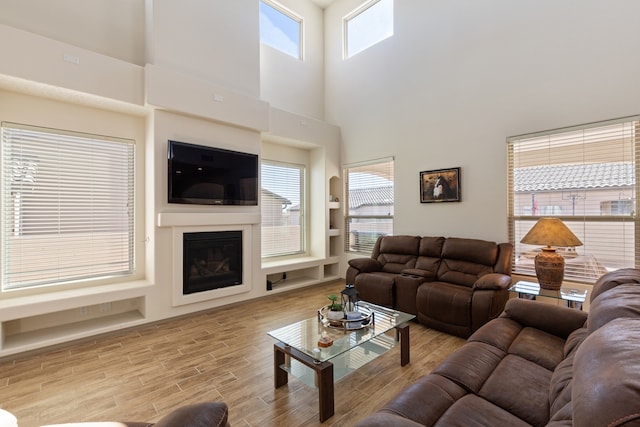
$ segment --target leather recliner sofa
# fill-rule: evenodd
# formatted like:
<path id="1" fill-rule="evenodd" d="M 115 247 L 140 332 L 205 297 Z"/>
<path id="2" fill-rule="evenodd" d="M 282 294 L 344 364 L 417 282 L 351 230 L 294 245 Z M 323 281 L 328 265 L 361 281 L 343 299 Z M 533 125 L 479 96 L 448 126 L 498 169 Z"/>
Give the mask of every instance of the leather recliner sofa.
<path id="1" fill-rule="evenodd" d="M 209 401 L 185 405 L 174 410 L 155 423 L 151 422 L 128 421 L 116 422 L 85 422 L 75 423 L 53 424 L 41 427 L 230 427 L 228 420 L 228 407 L 226 403 L 222 402 L 213 402 Z"/>
<path id="2" fill-rule="evenodd" d="M 434 237 L 401 235 L 379 237 L 375 244 L 370 258 L 351 258 L 346 274 L 346 281 L 355 285 L 360 299 L 416 315 L 419 322 L 429 327 L 448 333 L 466 338 L 481 326 L 501 313 L 508 298 L 508 288 L 511 283 L 511 273 L 513 246 L 508 243 L 497 243 L 478 239 Z"/>
<path id="3" fill-rule="evenodd" d="M 628 427 L 640 425 L 640 269 L 624 269 L 602 275 L 590 292 L 590 313 L 537 301 L 510 299 L 500 317 L 488 323 L 471 336 L 463 346 L 453 353 L 431 372 L 407 387 L 375 413 L 359 421 L 357 427 L 471 426 L 533 426 Z"/>

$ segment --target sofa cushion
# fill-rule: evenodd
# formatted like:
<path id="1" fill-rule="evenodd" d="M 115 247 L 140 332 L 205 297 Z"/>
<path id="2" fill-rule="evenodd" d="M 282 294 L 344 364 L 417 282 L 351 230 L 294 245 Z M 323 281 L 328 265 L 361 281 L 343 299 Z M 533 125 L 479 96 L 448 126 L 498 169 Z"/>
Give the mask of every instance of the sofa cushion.
<path id="1" fill-rule="evenodd" d="M 629 283 L 640 283 L 640 270 L 633 268 L 628 268 L 624 269 L 621 269 L 610 272 L 600 277 L 594 285 L 590 293 L 590 302 L 594 301 L 599 295 L 622 284 Z"/>
<path id="2" fill-rule="evenodd" d="M 580 328 L 573 332 L 566 341 L 564 347 L 564 358 L 558 365 L 551 376 L 549 395 L 550 412 L 551 420 L 558 421 L 570 420 L 571 402 L 571 387 L 573 375 L 573 367 L 575 354 L 580 344 L 587 336 L 587 328 Z"/>
<path id="3" fill-rule="evenodd" d="M 440 322 L 452 325 L 467 326 L 471 324 L 471 308 L 473 293 L 470 287 L 456 285 L 437 281 L 438 282 L 425 282 L 418 287 L 416 298 L 417 305 L 421 313 L 428 318 L 436 319 Z"/>
<path id="4" fill-rule="evenodd" d="M 447 378 L 472 393 L 477 393 L 483 385 L 485 381 L 491 374 L 501 361 L 505 355 L 502 351 L 490 345 L 478 342 L 468 342 L 449 356 L 431 372 Z"/>
<path id="5" fill-rule="evenodd" d="M 619 318 L 640 318 L 640 286 L 636 283 L 625 283 L 610 289 L 606 293 L 601 293 L 598 297 L 591 301 L 591 305 L 587 325 L 590 334 L 599 328 L 614 319 Z"/>
<path id="6" fill-rule="evenodd" d="M 422 237 L 420 241 L 417 262 L 414 268 L 426 271 L 432 273 L 428 276 L 433 280 L 436 276 L 440 263 L 442 248 L 445 241 L 445 237 Z"/>
<path id="7" fill-rule="evenodd" d="M 444 242 L 442 250 L 442 258 L 453 260 L 462 260 L 471 263 L 484 265 L 492 268 L 497 260 L 499 250 L 498 245 L 494 242 L 476 239 L 460 238 L 449 237 Z"/>
<path id="8" fill-rule="evenodd" d="M 476 341 L 485 343 L 495 347 L 506 353 L 511 345 L 522 329 L 522 326 L 517 322 L 511 319 L 504 317 L 495 319 L 479 328 L 474 334 L 469 337 L 468 341 Z"/>
<path id="9" fill-rule="evenodd" d="M 544 367 L 552 372 L 562 360 L 564 356 L 564 348 L 565 340 L 561 338 L 535 328 L 525 327 L 517 337 L 509 348 L 507 353 L 517 355 L 532 362 Z"/>
<path id="10" fill-rule="evenodd" d="M 640 318 L 620 318 L 611 321 L 590 334 L 579 347 L 575 355 L 572 391 L 573 419 L 576 426 L 640 426 Z"/>
<path id="11" fill-rule="evenodd" d="M 423 425 L 434 425 L 444 412 L 459 399 L 465 395 L 467 391 L 454 382 L 444 377 L 432 374 L 428 374 L 415 382 L 409 386 L 396 396 L 382 408 L 382 412 L 391 414 L 395 414 Z"/>
<path id="12" fill-rule="evenodd" d="M 382 271 L 399 274 L 405 269 L 414 268 L 418 253 L 418 249 L 420 241 L 420 237 L 416 236 L 407 236 L 401 235 L 399 236 L 386 236 L 381 238 L 379 244 L 377 253 L 373 252 L 372 257 L 378 261 L 381 265 Z"/>
<path id="13" fill-rule="evenodd" d="M 545 368 L 524 358 L 513 355 L 506 355 L 485 382 L 478 395 L 534 426 L 542 426 L 549 420 L 549 406 L 548 402 L 549 386 L 552 372 Z"/>
<path id="14" fill-rule="evenodd" d="M 396 274 L 383 272 L 376 272 L 374 273 L 362 273 L 356 276 L 354 285 L 358 293 L 359 299 L 383 306 L 390 307 L 395 307 L 394 294 L 394 287 Z"/>
<path id="15" fill-rule="evenodd" d="M 433 426 L 451 427 L 456 426 L 464 427 L 471 426 L 491 426 L 530 427 L 530 425 L 516 416 L 494 404 L 476 395 L 469 394 L 456 401 L 443 415 L 438 422 Z"/>

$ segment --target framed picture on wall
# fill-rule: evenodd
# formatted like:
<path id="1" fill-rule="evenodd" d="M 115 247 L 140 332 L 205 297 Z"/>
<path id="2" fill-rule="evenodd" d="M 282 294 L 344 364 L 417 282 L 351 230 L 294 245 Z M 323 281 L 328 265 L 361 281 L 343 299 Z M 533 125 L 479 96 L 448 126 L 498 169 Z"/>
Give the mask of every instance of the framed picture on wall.
<path id="1" fill-rule="evenodd" d="M 420 172 L 420 203 L 446 202 L 461 202 L 461 196 L 460 173 L 460 167 L 453 168 L 425 171 Z"/>

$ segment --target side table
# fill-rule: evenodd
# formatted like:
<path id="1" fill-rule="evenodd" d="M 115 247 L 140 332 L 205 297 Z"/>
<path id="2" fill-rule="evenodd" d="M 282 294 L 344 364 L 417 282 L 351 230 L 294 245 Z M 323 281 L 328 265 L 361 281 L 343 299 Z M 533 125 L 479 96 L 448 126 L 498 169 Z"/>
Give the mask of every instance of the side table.
<path id="1" fill-rule="evenodd" d="M 565 301 L 568 307 L 581 310 L 586 299 L 587 295 L 587 290 L 582 290 L 566 287 L 562 287 L 558 290 L 541 289 L 538 283 L 525 281 L 518 281 L 508 289 L 511 292 L 517 293 L 519 298 L 526 299 L 535 300 L 537 296 L 545 297 Z"/>

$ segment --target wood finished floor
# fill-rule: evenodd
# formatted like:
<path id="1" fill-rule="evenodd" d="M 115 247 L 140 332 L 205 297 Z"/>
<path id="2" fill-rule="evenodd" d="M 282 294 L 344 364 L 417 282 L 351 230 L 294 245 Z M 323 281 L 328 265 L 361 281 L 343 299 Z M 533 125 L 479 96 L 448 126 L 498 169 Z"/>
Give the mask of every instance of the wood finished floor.
<path id="1" fill-rule="evenodd" d="M 273 339 L 266 334 L 270 330 L 315 315 L 315 309 L 325 304 L 327 294 L 341 291 L 345 282 L 334 282 L 271 296 L 265 298 L 137 328 L 24 356 L 0 360 L 0 407 L 16 415 L 20 427 L 33 427 L 53 423 L 114 420 L 155 421 L 181 405 L 203 401 L 224 401 L 230 406 L 229 420 L 232 426 L 349 426 L 377 409 L 400 390 L 431 370 L 449 354 L 463 344 L 464 340 L 426 328 L 412 321 L 410 328 L 411 364 L 400 367 L 399 346 L 335 383 L 335 415 L 323 423 L 318 422 L 318 392 L 290 375 L 287 386 L 273 389 Z"/>

